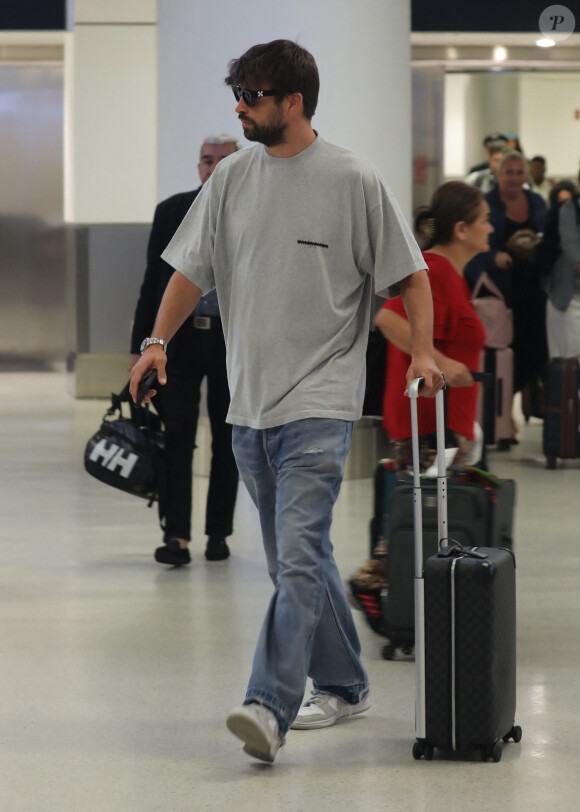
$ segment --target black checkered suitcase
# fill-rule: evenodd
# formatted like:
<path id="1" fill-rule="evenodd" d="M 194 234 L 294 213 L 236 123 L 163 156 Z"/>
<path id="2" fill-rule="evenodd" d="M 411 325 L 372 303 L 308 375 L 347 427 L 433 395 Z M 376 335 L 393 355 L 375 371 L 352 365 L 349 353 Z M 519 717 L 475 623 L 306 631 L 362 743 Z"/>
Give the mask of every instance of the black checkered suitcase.
<path id="1" fill-rule="evenodd" d="M 502 742 L 521 740 L 522 731 L 515 723 L 516 691 L 516 632 L 515 559 L 511 550 L 493 547 L 462 547 L 447 536 L 447 485 L 444 450 L 443 392 L 437 395 L 438 474 L 437 488 L 439 552 L 423 562 L 421 486 L 418 466 L 414 462 L 415 586 L 416 737 L 413 749 L 414 758 L 432 759 L 435 749 L 468 754 L 478 749 L 485 760 L 500 761 L 502 753 Z M 410 385 L 414 461 L 418 459 L 417 400 L 421 378 Z"/>

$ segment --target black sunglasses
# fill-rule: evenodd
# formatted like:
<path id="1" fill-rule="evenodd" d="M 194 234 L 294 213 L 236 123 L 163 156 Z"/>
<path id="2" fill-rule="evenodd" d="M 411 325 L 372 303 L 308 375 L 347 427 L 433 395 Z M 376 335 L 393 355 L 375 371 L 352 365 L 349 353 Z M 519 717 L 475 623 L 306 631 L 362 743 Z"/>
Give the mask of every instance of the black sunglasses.
<path id="1" fill-rule="evenodd" d="M 258 99 L 267 96 L 272 96 L 276 95 L 280 92 L 274 89 L 266 90 L 252 90 L 242 89 L 240 85 L 232 86 L 233 93 L 237 102 L 243 99 L 245 104 L 249 107 L 253 107 Z"/>

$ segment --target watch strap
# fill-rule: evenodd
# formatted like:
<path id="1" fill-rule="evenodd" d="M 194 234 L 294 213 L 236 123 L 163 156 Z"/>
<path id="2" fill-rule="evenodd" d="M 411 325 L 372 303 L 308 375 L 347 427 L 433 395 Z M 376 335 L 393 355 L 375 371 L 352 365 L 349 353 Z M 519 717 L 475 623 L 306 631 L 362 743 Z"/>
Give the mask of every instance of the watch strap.
<path id="1" fill-rule="evenodd" d="M 162 345 L 163 349 L 166 354 L 167 350 L 167 342 L 161 338 L 149 337 L 144 340 L 142 346 L 141 353 L 151 345 L 156 344 Z"/>

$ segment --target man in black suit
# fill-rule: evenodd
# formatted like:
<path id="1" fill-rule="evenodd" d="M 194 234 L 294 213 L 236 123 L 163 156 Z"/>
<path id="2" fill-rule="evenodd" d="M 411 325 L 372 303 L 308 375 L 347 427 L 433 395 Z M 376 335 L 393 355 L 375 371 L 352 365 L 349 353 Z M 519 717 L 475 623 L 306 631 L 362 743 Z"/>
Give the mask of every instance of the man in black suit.
<path id="1" fill-rule="evenodd" d="M 155 405 L 165 425 L 166 439 L 166 484 L 164 545 L 155 550 L 155 561 L 179 567 L 192 559 L 188 547 L 191 538 L 192 488 L 192 465 L 199 411 L 200 391 L 203 378 L 207 378 L 207 405 L 212 435 L 212 453 L 205 528 L 208 538 L 204 557 L 210 561 L 224 560 L 231 554 L 225 538 L 233 532 L 233 515 L 238 483 L 238 473 L 232 450 L 231 437 L 232 427 L 225 422 L 230 399 L 226 373 L 225 344 L 215 290 L 201 299 L 193 314 L 178 331 L 168 346 L 168 368 L 171 372 L 166 385 L 158 387 Z M 177 194 L 161 202 L 156 208 L 147 251 L 147 266 L 136 309 L 131 340 L 131 368 L 139 358 L 142 341 L 151 334 L 157 311 L 173 269 L 160 257 L 200 190 L 201 186 L 195 190 Z M 215 134 L 206 137 L 201 147 L 198 171 L 202 186 L 211 175 L 218 162 L 239 149 L 241 145 L 233 135 Z"/>

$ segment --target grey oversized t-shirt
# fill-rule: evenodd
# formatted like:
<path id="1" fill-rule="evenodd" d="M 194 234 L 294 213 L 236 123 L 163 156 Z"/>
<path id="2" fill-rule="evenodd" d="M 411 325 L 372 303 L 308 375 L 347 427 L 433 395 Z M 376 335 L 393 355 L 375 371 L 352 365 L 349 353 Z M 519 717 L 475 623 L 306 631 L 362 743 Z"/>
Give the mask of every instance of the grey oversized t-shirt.
<path id="1" fill-rule="evenodd" d="M 204 294 L 216 286 L 227 348 L 227 369 L 232 401 L 227 419 L 230 423 L 264 429 L 311 417 L 356 420 L 361 416 L 365 382 L 365 357 L 373 287 L 380 296 L 396 295 L 399 280 L 426 266 L 410 229 L 386 185 L 374 169 L 350 151 L 331 144 L 319 137 L 305 150 L 292 158 L 272 158 L 261 144 L 236 153 L 220 162 L 196 199 L 162 257 L 201 289 Z"/>

